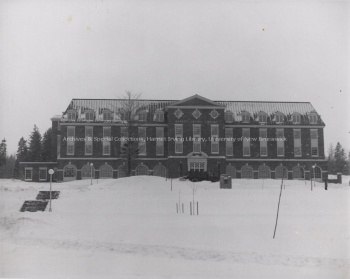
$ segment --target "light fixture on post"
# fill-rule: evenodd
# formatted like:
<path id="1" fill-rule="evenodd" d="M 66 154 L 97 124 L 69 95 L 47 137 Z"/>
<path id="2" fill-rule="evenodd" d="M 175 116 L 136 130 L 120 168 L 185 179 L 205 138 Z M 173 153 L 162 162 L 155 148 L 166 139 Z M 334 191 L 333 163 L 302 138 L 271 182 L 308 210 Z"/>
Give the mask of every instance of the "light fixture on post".
<path id="1" fill-rule="evenodd" d="M 48 172 L 50 175 L 50 199 L 49 212 L 52 212 L 51 204 L 52 196 L 52 190 L 51 192 L 52 186 L 52 176 L 54 172 L 53 168 L 52 170 L 51 168 Z"/>
<path id="2" fill-rule="evenodd" d="M 312 165 L 313 173 L 313 177 L 315 181 L 315 165 Z M 313 188 L 312 187 L 312 180 L 311 183 L 311 192 Z M 315 182 L 314 181 L 314 183 L 315 183 Z"/>

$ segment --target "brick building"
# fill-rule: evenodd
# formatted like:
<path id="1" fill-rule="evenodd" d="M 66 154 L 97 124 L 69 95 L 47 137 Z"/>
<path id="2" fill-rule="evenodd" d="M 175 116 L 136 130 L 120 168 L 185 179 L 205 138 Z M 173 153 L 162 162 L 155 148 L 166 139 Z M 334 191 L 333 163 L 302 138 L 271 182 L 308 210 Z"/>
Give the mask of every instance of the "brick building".
<path id="1" fill-rule="evenodd" d="M 204 171 L 217 175 L 229 172 L 233 178 L 267 178 L 278 179 L 284 177 L 290 179 L 312 179 L 323 180 L 327 175 L 327 168 L 324 151 L 324 122 L 309 102 L 261 102 L 213 101 L 197 95 L 180 101 L 168 100 L 138 100 L 138 113 L 132 128 L 137 137 L 140 153 L 132 163 L 132 175 L 154 175 L 175 178 L 182 176 L 189 170 Z M 120 117 L 121 104 L 128 100 L 107 99 L 73 99 L 63 114 L 52 118 L 53 138 L 53 152 L 57 154 L 56 171 L 56 180 L 63 181 L 91 178 L 91 173 L 94 178 L 117 178 L 126 176 L 126 161 L 121 156 L 121 146 L 128 135 L 125 122 Z M 33 162 L 33 166 L 23 165 L 26 179 L 32 177 L 36 167 Z M 41 163 L 40 168 L 45 168 Z"/>

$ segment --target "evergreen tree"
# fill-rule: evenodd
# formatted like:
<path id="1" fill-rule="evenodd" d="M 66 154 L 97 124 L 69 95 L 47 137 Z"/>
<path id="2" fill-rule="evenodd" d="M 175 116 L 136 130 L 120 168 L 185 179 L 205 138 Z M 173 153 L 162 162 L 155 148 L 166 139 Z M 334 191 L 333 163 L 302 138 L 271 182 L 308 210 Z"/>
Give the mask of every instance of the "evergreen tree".
<path id="1" fill-rule="evenodd" d="M 334 144 L 330 144 L 328 151 L 327 164 L 328 168 L 328 172 L 331 174 L 336 174 L 335 167 L 335 159 L 334 155 L 335 151 L 333 145 Z"/>
<path id="2" fill-rule="evenodd" d="M 41 142 L 42 138 L 38 128 L 35 124 L 33 130 L 29 138 L 28 157 L 28 161 L 33 162 L 40 162 L 41 160 L 42 146 Z"/>
<path id="3" fill-rule="evenodd" d="M 338 142 L 335 148 L 334 154 L 335 162 L 335 172 L 338 173 L 338 172 L 343 173 L 346 169 L 347 168 L 345 151 L 344 150 L 339 142 Z"/>
<path id="4" fill-rule="evenodd" d="M 14 168 L 14 177 L 16 178 L 20 178 L 19 166 L 19 162 L 24 162 L 28 161 L 28 149 L 26 139 L 25 141 L 23 137 L 22 136 L 18 143 L 18 147 L 16 155 L 16 160 Z"/>
<path id="5" fill-rule="evenodd" d="M 0 167 L 4 165 L 6 165 L 7 149 L 6 139 L 4 138 L 1 143 L 0 146 Z"/>
<path id="6" fill-rule="evenodd" d="M 42 141 L 42 149 L 41 158 L 43 162 L 49 162 L 53 161 L 52 150 L 52 128 L 50 128 L 44 133 Z"/>

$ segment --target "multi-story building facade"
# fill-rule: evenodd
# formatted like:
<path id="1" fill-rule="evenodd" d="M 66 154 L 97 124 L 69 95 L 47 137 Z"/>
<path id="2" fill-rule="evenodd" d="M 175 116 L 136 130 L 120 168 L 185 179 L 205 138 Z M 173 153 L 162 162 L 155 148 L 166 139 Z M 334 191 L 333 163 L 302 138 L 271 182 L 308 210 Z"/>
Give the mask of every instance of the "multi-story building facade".
<path id="1" fill-rule="evenodd" d="M 308 179 L 313 178 L 320 180 L 328 176 L 324 151 L 324 122 L 309 102 L 261 102 L 213 101 L 197 95 L 180 101 L 166 100 L 138 100 L 138 111 L 132 125 L 133 134 L 138 142 L 139 154 L 132 162 L 132 175 L 154 175 L 172 178 L 183 176 L 188 170 L 205 171 L 216 175 L 227 173 L 234 178 L 266 178 L 279 179 L 283 176 L 287 179 Z M 124 100 L 84 99 L 73 99 L 63 114 L 52 118 L 53 140 L 53 152 L 57 154 L 56 179 L 64 181 L 89 178 L 118 178 L 127 175 L 126 161 L 121 155 L 121 148 L 128 138 L 128 124 L 119 117 Z M 33 179 L 33 167 L 23 164 L 26 180 Z"/>

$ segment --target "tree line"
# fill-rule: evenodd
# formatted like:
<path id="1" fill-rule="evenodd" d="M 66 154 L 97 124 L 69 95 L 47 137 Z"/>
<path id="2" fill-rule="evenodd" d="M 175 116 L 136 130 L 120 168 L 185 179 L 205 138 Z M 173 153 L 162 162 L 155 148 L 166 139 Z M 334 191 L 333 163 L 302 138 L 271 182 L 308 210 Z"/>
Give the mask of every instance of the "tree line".
<path id="1" fill-rule="evenodd" d="M 5 137 L 2 141 L 0 145 L 0 178 L 20 178 L 19 166 L 19 162 L 49 162 L 56 161 L 56 158 L 53 157 L 52 150 L 52 128 L 47 129 L 43 136 L 41 134 L 38 127 L 35 124 L 33 129 L 27 141 L 22 136 L 18 143 L 18 148 L 16 154 L 7 155 L 7 145 Z"/>

